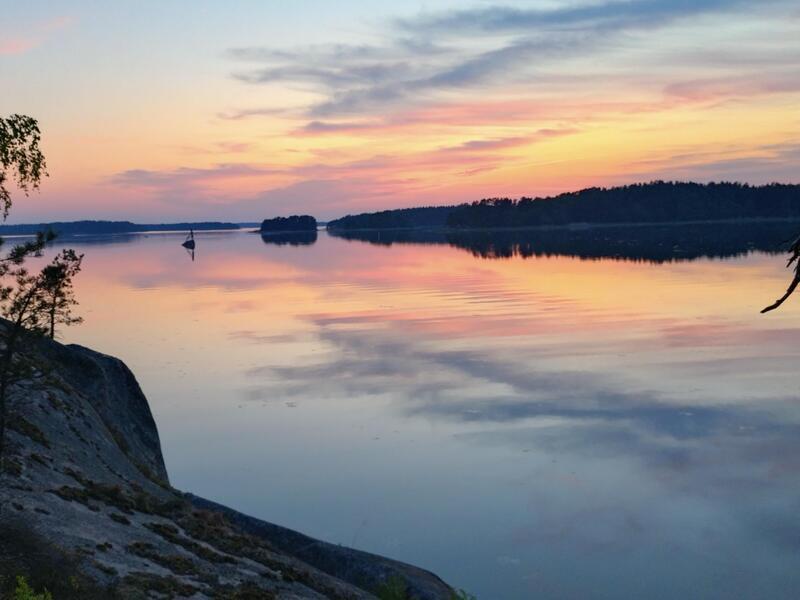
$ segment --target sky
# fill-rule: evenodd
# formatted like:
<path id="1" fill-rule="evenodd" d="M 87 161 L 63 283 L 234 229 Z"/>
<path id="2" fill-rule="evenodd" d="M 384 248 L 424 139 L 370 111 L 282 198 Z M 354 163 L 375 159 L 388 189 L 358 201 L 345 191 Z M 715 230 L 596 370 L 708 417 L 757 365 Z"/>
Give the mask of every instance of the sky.
<path id="1" fill-rule="evenodd" d="M 257 221 L 272 216 L 306 213 L 325 219 L 369 210 L 466 202 L 492 196 L 544 196 L 591 186 L 666 179 L 707 181 L 796 182 L 800 145 L 800 4 L 795 0 L 641 0 L 417 1 L 356 0 L 120 1 L 0 0 L 0 117 L 19 112 L 39 119 L 49 173 L 38 194 L 18 195 L 9 222 L 92 218 L 140 221 L 203 220 Z"/>

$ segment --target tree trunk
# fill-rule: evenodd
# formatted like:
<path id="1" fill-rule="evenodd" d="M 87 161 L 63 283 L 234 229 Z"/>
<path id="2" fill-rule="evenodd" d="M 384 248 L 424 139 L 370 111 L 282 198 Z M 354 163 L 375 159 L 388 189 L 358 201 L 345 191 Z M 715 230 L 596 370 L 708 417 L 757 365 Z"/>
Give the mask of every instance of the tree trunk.
<path id="1" fill-rule="evenodd" d="M 0 373 L 0 474 L 4 473 L 5 461 L 6 432 L 8 412 L 7 394 L 10 381 L 13 358 L 16 348 L 16 344 L 23 327 L 28 309 L 35 295 L 36 287 L 28 293 L 28 294 L 15 322 L 11 325 L 11 329 L 6 340 L 5 350 L 2 359 L 2 365 Z M 0 511 L 3 507 L 0 503 Z"/>

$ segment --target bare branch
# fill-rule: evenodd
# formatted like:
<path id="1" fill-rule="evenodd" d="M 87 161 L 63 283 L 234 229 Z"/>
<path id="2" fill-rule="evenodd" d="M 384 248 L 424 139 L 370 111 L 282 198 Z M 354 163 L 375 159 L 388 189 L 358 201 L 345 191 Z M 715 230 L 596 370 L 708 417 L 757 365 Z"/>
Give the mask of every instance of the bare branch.
<path id="1" fill-rule="evenodd" d="M 800 238 L 797 238 L 789 249 L 790 253 L 790 257 L 787 262 L 787 268 L 794 266 L 794 277 L 785 294 L 772 304 L 761 311 L 762 314 L 775 310 L 783 304 L 794 292 L 800 283 Z"/>

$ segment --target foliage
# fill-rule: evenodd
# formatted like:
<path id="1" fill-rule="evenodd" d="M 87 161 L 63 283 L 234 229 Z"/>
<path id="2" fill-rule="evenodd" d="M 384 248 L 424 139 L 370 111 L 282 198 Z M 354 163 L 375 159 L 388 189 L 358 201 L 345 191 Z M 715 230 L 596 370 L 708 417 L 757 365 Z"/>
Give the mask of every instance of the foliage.
<path id="1" fill-rule="evenodd" d="M 396 229 L 430 227 L 445 227 L 449 214 L 456 208 L 451 206 L 443 207 L 425 207 L 387 210 L 374 213 L 368 213 L 356 215 L 350 215 L 328 222 L 327 229 L 332 230 L 377 229 Z"/>
<path id="2" fill-rule="evenodd" d="M 84 573 L 85 559 L 76 554 L 65 551 L 40 535 L 31 527 L 21 522 L 12 523 L 7 521 L 0 524 L 0 598 L 18 600 L 17 589 L 30 590 L 32 595 L 20 597 L 41 600 L 51 597 L 43 595 L 46 589 L 56 600 L 114 600 L 121 597 L 114 588 L 99 585 Z M 19 586 L 19 577 L 24 578 L 25 586 Z M 42 590 L 37 595 L 32 590 Z"/>
<path id="3" fill-rule="evenodd" d="M 64 249 L 54 258 L 52 262 L 43 268 L 38 279 L 40 290 L 36 300 L 35 312 L 44 316 L 48 335 L 52 340 L 55 336 L 56 323 L 68 326 L 81 323 L 83 318 L 72 315 L 72 308 L 78 304 L 74 297 L 73 278 L 80 272 L 83 255 L 77 255 L 73 249 Z"/>
<path id="4" fill-rule="evenodd" d="M 655 182 L 608 188 L 595 187 L 551 197 L 487 198 L 467 205 L 409 208 L 346 216 L 328 223 L 328 230 L 432 228 L 496 228 L 556 226 L 578 223 L 610 224 L 619 223 L 663 223 L 752 219 L 800 219 L 800 186 L 779 184 L 760 186 L 736 183 L 711 183 L 707 184 L 655 181 Z"/>
<path id="5" fill-rule="evenodd" d="M 556 226 L 578 223 L 609 224 L 618 223 L 653 223 L 757 219 L 800 219 L 800 186 L 777 184 L 758 186 L 736 183 L 711 183 L 707 184 L 655 181 L 655 182 L 610 188 L 591 188 L 547 198 L 524 197 L 518 200 L 507 198 L 490 198 L 458 207 L 448 216 L 447 225 L 451 227 L 474 228 Z"/>
<path id="6" fill-rule="evenodd" d="M 472 595 L 465 591 L 460 589 L 458 590 L 454 590 L 451 595 L 450 600 L 477 600 L 476 596 Z"/>
<path id="7" fill-rule="evenodd" d="M 400 576 L 393 576 L 388 579 L 377 589 L 375 593 L 379 600 L 413 600 L 414 596 L 410 594 L 406 583 Z M 476 597 L 463 590 L 456 589 L 451 591 L 448 600 L 477 600 Z"/>
<path id="8" fill-rule="evenodd" d="M 310 231 L 316 231 L 317 227 L 317 221 L 313 216 L 305 215 L 295 215 L 288 217 L 279 217 L 271 219 L 265 219 L 262 223 L 260 229 L 262 233 L 275 232 L 287 232 Z"/>
<path id="9" fill-rule="evenodd" d="M 5 442 L 5 432 L 9 416 L 8 393 L 11 385 L 30 374 L 30 367 L 19 356 L 19 346 L 31 334 L 49 333 L 53 338 L 56 324 L 70 325 L 81 321 L 71 313 L 75 303 L 72 287 L 72 278 L 79 272 L 82 258 L 72 250 L 64 250 L 38 274 L 31 273 L 25 265 L 27 258 L 41 256 L 46 245 L 56 237 L 52 231 L 37 233 L 35 239 L 15 245 L 0 259 L 0 312 L 10 322 L 2 324 L 0 333 L 3 344 L 0 350 L 0 474 L 3 469 Z M 39 147 L 41 136 L 37 121 L 30 117 L 16 114 L 6 118 L 0 118 L 0 202 L 5 220 L 12 205 L 10 193 L 6 186 L 10 173 L 18 188 L 26 194 L 38 188 L 42 177 L 46 175 L 45 159 Z"/>
<path id="10" fill-rule="evenodd" d="M 46 175 L 46 161 L 39 147 L 41 137 L 38 121 L 28 116 L 14 114 L 7 118 L 0 118 L 0 201 L 2 205 L 3 219 L 7 217 L 12 203 L 10 193 L 6 186 L 10 171 L 18 188 L 27 194 L 32 190 L 38 189 L 41 178 Z"/>
<path id="11" fill-rule="evenodd" d="M 16 580 L 17 582 L 17 586 L 14 592 L 13 600 L 52 600 L 52 596 L 45 588 L 41 594 L 37 594 L 28 584 L 24 576 L 17 576 Z"/>
<path id="12" fill-rule="evenodd" d="M 376 592 L 377 597 L 381 600 L 409 600 L 407 585 L 403 579 L 397 576 L 392 576 L 381 585 Z"/>

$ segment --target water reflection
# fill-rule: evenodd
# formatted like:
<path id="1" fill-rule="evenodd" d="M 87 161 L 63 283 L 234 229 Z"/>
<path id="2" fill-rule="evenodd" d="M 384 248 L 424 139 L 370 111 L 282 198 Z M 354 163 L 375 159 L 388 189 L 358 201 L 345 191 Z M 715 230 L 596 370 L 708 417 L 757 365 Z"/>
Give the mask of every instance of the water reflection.
<path id="1" fill-rule="evenodd" d="M 154 236 L 126 245 L 89 248 L 77 291 L 87 325 L 68 331 L 69 339 L 124 358 L 132 366 L 152 403 L 174 484 L 325 539 L 421 564 L 485 600 L 541 598 L 793 598 L 800 581 L 797 512 L 800 502 L 800 406 L 797 401 L 800 324 L 794 304 L 767 318 L 757 314 L 767 294 L 786 285 L 782 259 L 750 250 L 788 238 L 765 233 L 760 241 L 684 239 L 690 261 L 674 260 L 674 237 L 647 248 L 643 238 L 607 248 L 588 237 L 578 256 L 606 257 L 628 247 L 627 262 L 603 257 L 591 262 L 557 255 L 564 247 L 514 238 L 507 260 L 475 260 L 503 254 L 508 240 L 483 238 L 466 252 L 447 243 L 354 244 L 322 233 L 312 247 L 260 243 L 254 234 L 229 233 L 203 239 L 203 261 L 187 265 L 172 239 Z M 699 253 L 729 257 L 745 253 L 726 262 L 695 257 Z"/>
<path id="2" fill-rule="evenodd" d="M 590 259 L 609 258 L 660 263 L 701 258 L 728 258 L 742 256 L 752 251 L 775 252 L 786 250 L 781 242 L 796 237 L 800 223 L 784 222 L 774 223 L 762 222 L 741 224 L 698 224 L 540 229 L 467 231 L 447 230 L 375 230 L 332 231 L 331 235 L 349 240 L 362 241 L 378 245 L 409 244 L 445 244 L 470 251 L 474 256 L 493 259 L 519 257 L 526 258 L 559 255 Z"/>
<path id="3" fill-rule="evenodd" d="M 262 241 L 266 244 L 300 246 L 313 245 L 317 240 L 318 235 L 316 230 L 311 231 L 289 232 L 275 232 L 267 234 L 261 233 Z"/>

